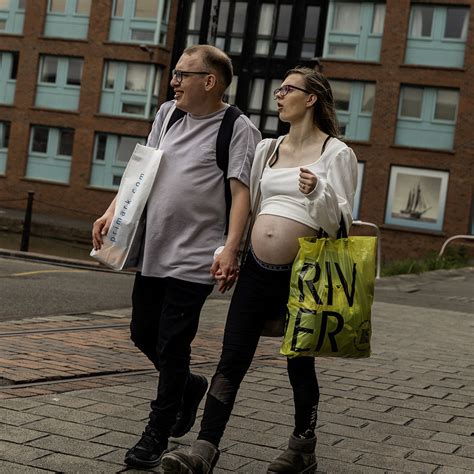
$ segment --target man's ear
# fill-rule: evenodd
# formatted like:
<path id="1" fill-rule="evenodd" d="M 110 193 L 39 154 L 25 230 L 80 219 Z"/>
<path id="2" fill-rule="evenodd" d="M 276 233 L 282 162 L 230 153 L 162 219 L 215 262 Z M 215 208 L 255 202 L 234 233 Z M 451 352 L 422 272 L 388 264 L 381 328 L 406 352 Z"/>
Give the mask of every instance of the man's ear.
<path id="1" fill-rule="evenodd" d="M 208 90 L 208 91 L 215 87 L 217 83 L 217 77 L 213 74 L 209 74 L 206 79 L 205 86 L 206 90 Z"/>

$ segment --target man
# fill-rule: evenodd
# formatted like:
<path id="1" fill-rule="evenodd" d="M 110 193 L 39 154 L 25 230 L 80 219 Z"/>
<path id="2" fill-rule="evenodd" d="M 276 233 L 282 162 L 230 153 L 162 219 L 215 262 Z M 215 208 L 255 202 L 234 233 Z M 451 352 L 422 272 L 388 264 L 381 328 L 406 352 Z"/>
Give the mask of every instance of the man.
<path id="1" fill-rule="evenodd" d="M 189 372 L 191 346 L 197 331 L 200 311 L 213 286 L 215 276 L 219 281 L 219 290 L 224 291 L 231 286 L 238 273 L 237 254 L 249 212 L 249 177 L 255 146 L 262 137 L 247 117 L 240 115 L 235 121 L 229 148 L 227 177 L 230 181 L 231 203 L 227 237 L 223 238 L 227 224 L 223 172 L 216 164 L 216 138 L 228 105 L 221 98 L 231 82 L 233 73 L 231 62 L 227 55 L 213 46 L 199 45 L 187 48 L 178 61 L 171 80 L 176 107 L 187 113 L 170 127 L 159 146 L 164 151 L 159 171 L 147 204 L 146 229 L 141 258 L 135 280 L 132 298 L 131 340 L 154 364 L 160 374 L 156 400 L 152 401 L 149 420 L 141 439 L 126 454 L 125 463 L 133 467 L 149 468 L 159 464 L 161 456 L 167 448 L 169 436 L 180 437 L 190 430 L 195 420 L 197 408 L 207 389 L 207 379 Z M 93 248 L 99 248 L 112 220 L 115 206 L 113 201 L 106 213 L 93 224 Z M 147 144 L 155 147 L 164 121 L 173 105 L 172 101 L 163 104 L 157 114 Z M 224 249 L 213 262 L 214 250 L 225 242 Z"/>

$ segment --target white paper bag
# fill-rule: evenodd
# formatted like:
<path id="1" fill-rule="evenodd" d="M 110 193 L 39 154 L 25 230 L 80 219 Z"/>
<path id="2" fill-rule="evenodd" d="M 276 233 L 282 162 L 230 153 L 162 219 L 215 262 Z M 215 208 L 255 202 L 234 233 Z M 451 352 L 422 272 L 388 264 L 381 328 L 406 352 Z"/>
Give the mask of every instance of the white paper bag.
<path id="1" fill-rule="evenodd" d="M 137 144 L 125 170 L 122 178 L 117 196 L 114 217 L 107 235 L 103 239 L 102 247 L 98 250 L 92 250 L 91 256 L 108 266 L 116 270 L 137 266 L 145 224 L 144 214 L 146 203 L 150 194 L 163 154 L 162 150 L 157 149 L 139 144 Z"/>

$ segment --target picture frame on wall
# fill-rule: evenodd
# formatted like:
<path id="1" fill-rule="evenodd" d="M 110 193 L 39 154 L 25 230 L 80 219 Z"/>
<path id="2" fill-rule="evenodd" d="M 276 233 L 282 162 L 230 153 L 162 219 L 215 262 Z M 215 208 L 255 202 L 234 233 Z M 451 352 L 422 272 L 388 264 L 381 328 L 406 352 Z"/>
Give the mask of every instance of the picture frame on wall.
<path id="1" fill-rule="evenodd" d="M 354 198 L 353 213 L 353 219 L 355 220 L 360 218 L 360 204 L 363 181 L 365 164 L 364 162 L 358 162 L 357 165 L 358 169 L 357 184 L 356 190 Z"/>
<path id="2" fill-rule="evenodd" d="M 387 197 L 385 219 L 386 224 L 429 231 L 442 231 L 444 219 L 447 191 L 450 172 L 437 170 L 391 165 L 390 179 Z"/>

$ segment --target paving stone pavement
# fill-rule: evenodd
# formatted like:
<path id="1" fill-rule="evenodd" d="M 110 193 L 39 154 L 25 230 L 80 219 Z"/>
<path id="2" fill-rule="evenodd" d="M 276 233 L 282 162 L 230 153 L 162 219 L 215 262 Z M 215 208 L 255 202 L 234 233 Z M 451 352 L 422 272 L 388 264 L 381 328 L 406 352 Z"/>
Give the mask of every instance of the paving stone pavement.
<path id="1" fill-rule="evenodd" d="M 373 356 L 362 360 L 318 359 L 316 363 L 321 390 L 318 430 L 319 472 L 340 473 L 424 472 L 429 473 L 457 473 L 474 472 L 474 403 L 473 312 L 441 309 L 376 301 L 373 307 Z M 25 334 L 0 338 L 2 388 L 0 385 L 0 473 L 88 472 L 137 472 L 122 465 L 125 450 L 136 442 L 147 418 L 149 400 L 155 395 L 157 376 L 128 340 L 128 311 L 111 311 L 63 319 L 56 317 L 2 324 L 2 334 L 24 329 Z M 243 383 L 221 446 L 222 454 L 214 473 L 264 473 L 269 462 L 286 446 L 293 422 L 292 393 L 287 379 L 285 360 L 278 355 L 277 339 L 264 338 L 251 368 Z M 199 333 L 194 345 L 193 370 L 211 378 L 219 353 L 228 299 L 210 299 L 205 308 Z M 144 372 L 73 379 L 87 373 L 99 375 L 106 369 L 140 370 Z M 171 449 L 190 443 L 196 435 L 203 406 L 191 434 L 171 442 Z M 70 328 L 107 324 L 120 326 L 79 331 Z M 69 329 L 65 332 L 31 332 L 58 328 Z M 63 372 L 70 378 L 60 382 L 53 380 Z"/>

